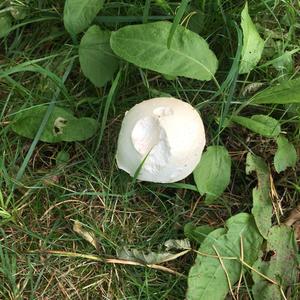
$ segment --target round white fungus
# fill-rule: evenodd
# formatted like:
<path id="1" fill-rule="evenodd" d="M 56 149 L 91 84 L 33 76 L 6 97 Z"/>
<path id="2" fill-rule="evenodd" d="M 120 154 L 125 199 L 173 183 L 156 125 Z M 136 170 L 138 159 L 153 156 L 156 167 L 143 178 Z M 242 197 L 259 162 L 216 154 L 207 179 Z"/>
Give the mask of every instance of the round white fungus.
<path id="1" fill-rule="evenodd" d="M 127 112 L 122 123 L 118 141 L 117 155 L 116 155 L 118 167 L 133 176 L 138 172 L 137 179 L 144 181 L 167 183 L 175 182 L 183 179 L 192 173 L 200 160 L 205 143 L 205 133 L 203 123 L 199 114 L 190 104 L 174 98 L 161 97 L 144 101 L 136 105 Z"/>

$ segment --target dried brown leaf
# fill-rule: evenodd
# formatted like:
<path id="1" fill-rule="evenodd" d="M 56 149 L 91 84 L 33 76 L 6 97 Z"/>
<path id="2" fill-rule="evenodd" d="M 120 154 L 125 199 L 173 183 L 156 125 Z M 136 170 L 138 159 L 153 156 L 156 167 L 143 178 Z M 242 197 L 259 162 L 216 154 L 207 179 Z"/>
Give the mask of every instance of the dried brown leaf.
<path id="1" fill-rule="evenodd" d="M 73 226 L 73 231 L 75 232 L 88 242 L 97 250 L 98 250 L 98 244 L 94 233 L 85 229 L 83 224 L 80 222 L 76 220 L 75 219 Z"/>

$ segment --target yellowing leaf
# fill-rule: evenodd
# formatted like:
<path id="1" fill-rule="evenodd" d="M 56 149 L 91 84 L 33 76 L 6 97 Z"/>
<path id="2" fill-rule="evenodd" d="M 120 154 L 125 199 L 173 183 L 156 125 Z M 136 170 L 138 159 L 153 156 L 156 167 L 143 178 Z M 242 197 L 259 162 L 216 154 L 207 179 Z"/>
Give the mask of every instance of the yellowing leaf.
<path id="1" fill-rule="evenodd" d="M 241 74 L 248 73 L 255 67 L 261 58 L 262 53 L 264 48 L 264 40 L 260 36 L 249 14 L 248 9 L 248 4 L 247 1 L 241 15 L 241 25 L 243 33 L 243 44 L 241 56 L 241 61 L 239 73 Z"/>

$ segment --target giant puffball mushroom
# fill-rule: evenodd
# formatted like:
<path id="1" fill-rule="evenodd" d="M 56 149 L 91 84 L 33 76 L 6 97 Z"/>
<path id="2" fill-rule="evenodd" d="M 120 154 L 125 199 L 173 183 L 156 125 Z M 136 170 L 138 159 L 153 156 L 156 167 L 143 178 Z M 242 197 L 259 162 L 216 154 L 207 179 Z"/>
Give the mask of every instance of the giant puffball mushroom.
<path id="1" fill-rule="evenodd" d="M 205 133 L 202 120 L 198 112 L 189 104 L 183 101 L 174 98 L 162 97 L 144 101 L 136 105 L 127 112 L 126 112 L 119 135 L 117 152 L 116 156 L 118 167 L 128 173 L 133 177 L 137 173 L 137 179 L 144 181 L 163 183 L 169 183 L 181 180 L 191 174 L 199 162 L 205 145 Z"/>

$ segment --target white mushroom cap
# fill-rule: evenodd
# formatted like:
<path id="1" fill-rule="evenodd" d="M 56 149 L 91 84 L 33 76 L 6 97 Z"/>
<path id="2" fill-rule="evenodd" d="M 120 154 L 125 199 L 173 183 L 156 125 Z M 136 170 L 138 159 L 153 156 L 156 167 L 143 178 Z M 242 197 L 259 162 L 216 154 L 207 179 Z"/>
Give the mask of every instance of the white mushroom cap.
<path id="1" fill-rule="evenodd" d="M 192 173 L 199 162 L 205 145 L 205 133 L 203 123 L 199 114 L 190 104 L 174 98 L 162 97 L 144 101 L 136 105 L 127 112 L 123 121 L 119 136 L 117 153 L 116 157 L 119 168 L 134 176 L 139 167 L 141 167 L 138 174 L 137 179 L 144 181 L 167 183 L 175 182 L 183 179 Z"/>

